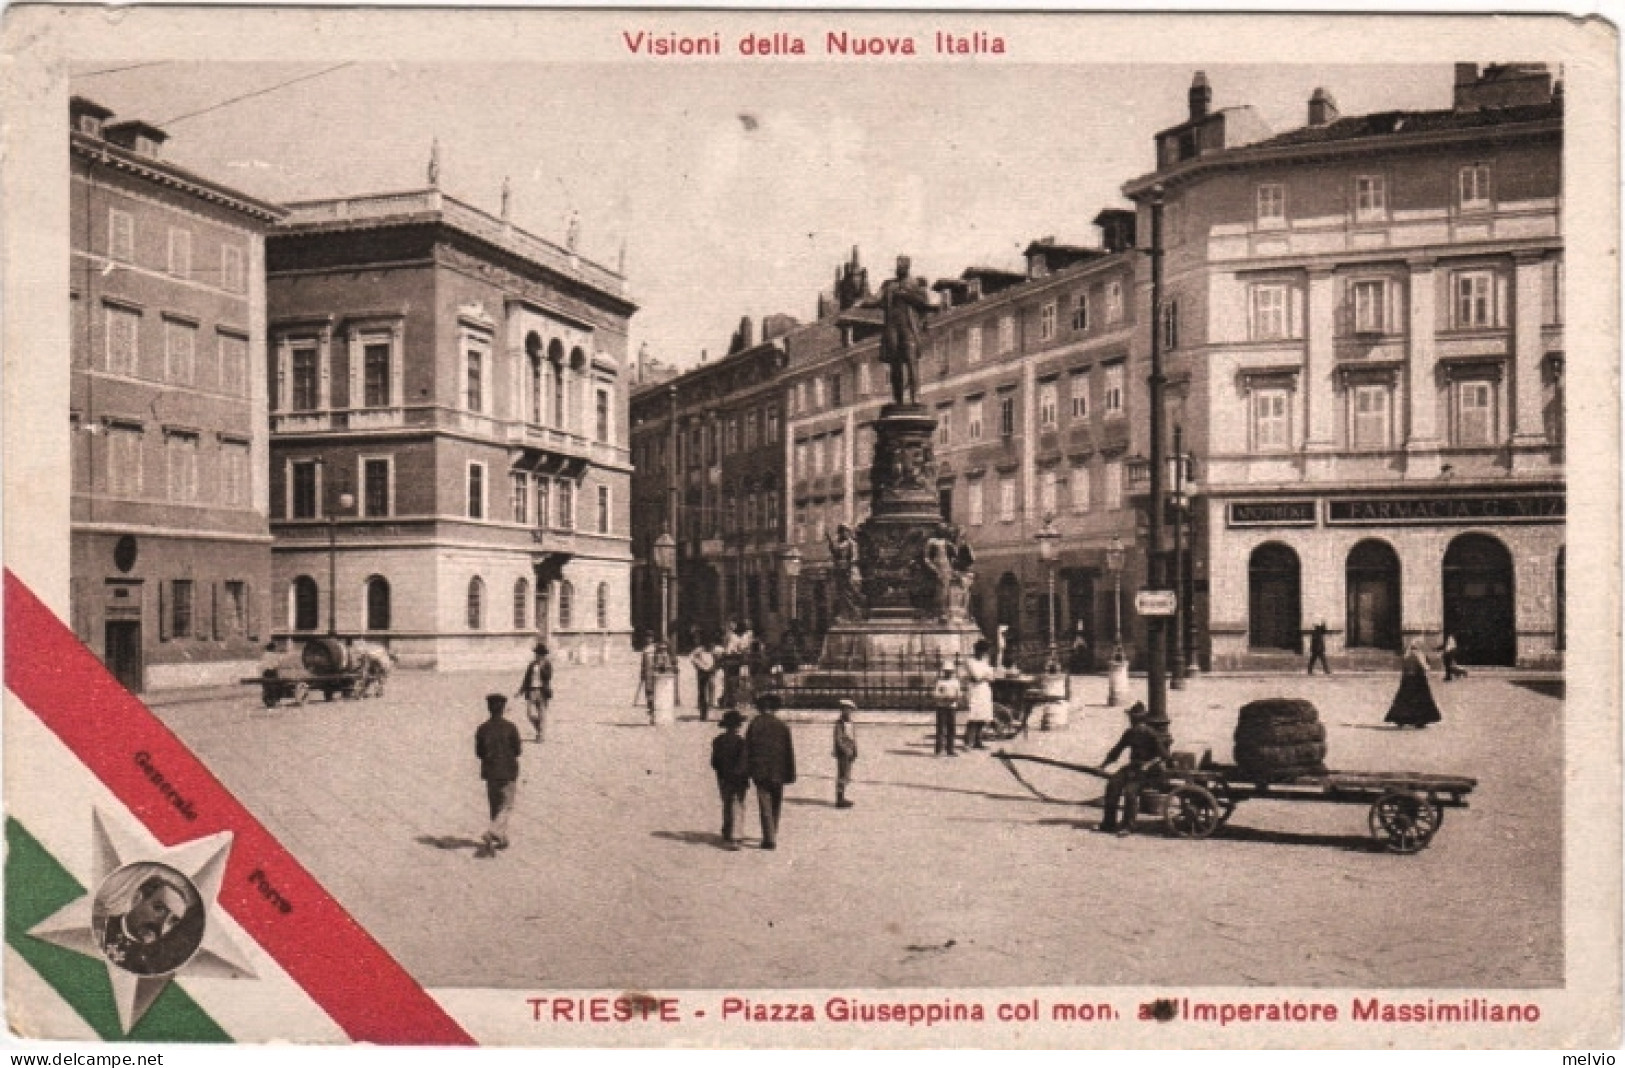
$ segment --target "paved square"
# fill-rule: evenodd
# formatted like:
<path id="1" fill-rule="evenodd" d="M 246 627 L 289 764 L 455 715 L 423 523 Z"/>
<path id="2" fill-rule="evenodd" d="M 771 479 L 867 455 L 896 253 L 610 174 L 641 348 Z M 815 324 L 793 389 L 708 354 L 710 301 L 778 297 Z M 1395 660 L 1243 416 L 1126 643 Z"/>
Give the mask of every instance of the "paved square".
<path id="1" fill-rule="evenodd" d="M 1259 696 L 1306 696 L 1327 724 L 1333 769 L 1467 774 L 1480 780 L 1469 809 L 1449 811 L 1437 839 L 1420 855 L 1396 856 L 1372 849 L 1364 806 L 1248 802 L 1214 839 L 1183 842 L 1152 830 L 1127 840 L 1097 834 L 1099 780 L 1066 771 L 1034 772 L 1035 785 L 1072 803 L 1044 803 L 984 753 L 933 759 L 927 725 L 860 724 L 852 810 L 836 810 L 828 724 L 793 723 L 801 781 L 788 789 L 779 850 L 721 850 L 719 805 L 707 760 L 716 725 L 691 718 L 656 729 L 628 702 L 636 682 L 624 668 L 561 667 L 548 743 L 525 748 L 511 848 L 489 859 L 475 856 L 486 804 L 472 747 L 486 691 L 513 692 L 521 665 L 505 675 L 397 673 L 385 699 L 261 709 L 256 695 L 160 708 L 159 714 L 407 969 L 429 986 L 650 989 L 1105 984 L 1530 987 L 1561 982 L 1562 704 L 1553 685 L 1482 674 L 1435 688 L 1445 721 L 1424 732 L 1396 732 L 1381 724 L 1396 676 L 1199 678 L 1169 698 L 1176 746 L 1228 758 L 1237 707 Z M 1123 725 L 1122 711 L 1104 706 L 1104 680 L 1089 678 L 1069 730 L 1034 734 L 1008 747 L 1078 763 L 1098 763 Z"/>

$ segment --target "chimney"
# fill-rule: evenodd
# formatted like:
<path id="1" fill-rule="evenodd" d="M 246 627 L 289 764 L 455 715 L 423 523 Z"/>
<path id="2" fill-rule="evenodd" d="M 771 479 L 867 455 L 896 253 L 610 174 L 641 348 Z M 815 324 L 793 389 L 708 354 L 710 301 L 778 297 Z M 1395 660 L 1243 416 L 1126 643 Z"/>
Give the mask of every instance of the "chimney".
<path id="1" fill-rule="evenodd" d="M 1308 125 L 1312 127 L 1325 126 L 1339 119 L 1339 112 L 1334 98 L 1326 89 L 1317 87 L 1314 91 L 1308 103 Z"/>
<path id="2" fill-rule="evenodd" d="M 1487 64 L 1480 72 L 1475 64 L 1457 64 L 1457 79 L 1454 92 L 1454 109 L 1460 111 L 1546 104 L 1553 99 L 1553 81 L 1551 71 L 1544 63 L 1514 63 Z"/>
<path id="3" fill-rule="evenodd" d="M 1456 62 L 1455 67 L 1455 86 L 1458 91 L 1464 87 L 1471 87 L 1478 79 L 1478 63 Z"/>
<path id="4" fill-rule="evenodd" d="M 1189 121 L 1195 121 L 1205 117 L 1209 113 L 1212 99 L 1212 91 L 1204 71 L 1196 71 L 1188 93 L 1189 109 Z"/>
<path id="5" fill-rule="evenodd" d="M 163 130 L 151 124 L 137 120 L 103 126 L 103 134 L 106 140 L 147 158 L 159 159 L 162 144 L 169 137 Z"/>

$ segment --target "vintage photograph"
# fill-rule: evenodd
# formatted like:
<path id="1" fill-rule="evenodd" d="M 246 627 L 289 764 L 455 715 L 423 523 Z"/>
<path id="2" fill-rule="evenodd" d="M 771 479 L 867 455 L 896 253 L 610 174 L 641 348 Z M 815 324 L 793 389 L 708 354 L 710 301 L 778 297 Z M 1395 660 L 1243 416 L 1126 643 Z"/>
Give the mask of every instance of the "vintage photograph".
<path id="1" fill-rule="evenodd" d="M 90 12 L 22 4 L 6 12 L 8 80 L 6 297 L 6 1007 L 18 1039 L 616 1046 L 1618 1046 L 1618 268 L 1597 258 L 1617 232 L 1617 47 L 1612 26 L 1542 18 L 1426 20 L 1425 41 L 1376 56 L 1352 19 L 825 12 L 128 10 L 116 32 Z"/>

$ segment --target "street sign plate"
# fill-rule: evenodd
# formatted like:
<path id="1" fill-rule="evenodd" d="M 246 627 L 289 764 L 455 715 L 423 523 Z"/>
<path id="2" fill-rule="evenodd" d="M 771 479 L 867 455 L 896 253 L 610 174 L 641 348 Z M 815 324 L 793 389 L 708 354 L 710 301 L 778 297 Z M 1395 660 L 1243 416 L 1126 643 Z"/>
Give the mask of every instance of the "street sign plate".
<path id="1" fill-rule="evenodd" d="M 1172 590 L 1143 589 L 1136 592 L 1135 611 L 1141 616 L 1172 616 L 1176 614 L 1177 594 Z"/>

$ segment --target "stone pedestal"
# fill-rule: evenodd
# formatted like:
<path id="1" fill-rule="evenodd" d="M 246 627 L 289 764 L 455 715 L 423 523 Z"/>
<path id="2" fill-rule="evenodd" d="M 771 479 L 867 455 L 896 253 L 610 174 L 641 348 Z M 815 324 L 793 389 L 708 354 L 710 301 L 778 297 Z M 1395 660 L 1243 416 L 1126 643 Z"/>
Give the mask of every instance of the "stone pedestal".
<path id="1" fill-rule="evenodd" d="M 651 724 L 658 726 L 672 725 L 675 720 L 674 710 L 676 702 L 678 677 L 675 671 L 660 671 L 653 675 L 653 691 L 650 714 Z"/>

